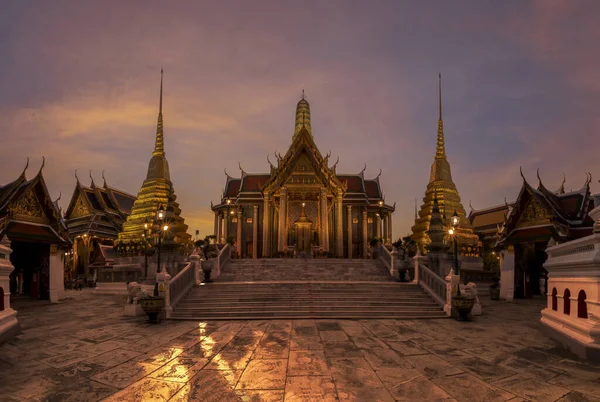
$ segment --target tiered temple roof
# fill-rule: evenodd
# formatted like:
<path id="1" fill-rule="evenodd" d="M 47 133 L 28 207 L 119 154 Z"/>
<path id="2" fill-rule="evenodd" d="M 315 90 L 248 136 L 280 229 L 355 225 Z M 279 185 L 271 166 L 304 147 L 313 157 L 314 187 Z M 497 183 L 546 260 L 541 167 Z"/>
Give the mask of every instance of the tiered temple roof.
<path id="1" fill-rule="evenodd" d="M 511 202 L 479 210 L 471 209 L 468 218 L 475 232 L 485 238 L 495 238 L 499 229 L 503 224 L 505 220 L 515 203 Z"/>
<path id="2" fill-rule="evenodd" d="M 127 217 L 130 213 L 136 197 L 118 189 L 108 186 L 103 173 L 104 184 L 100 187 L 95 184 L 90 172 L 91 183 L 89 187 L 82 185 L 76 174 L 76 185 L 70 202 L 65 215 L 67 225 L 71 238 L 85 234 L 102 238 L 116 239 Z"/>
<path id="3" fill-rule="evenodd" d="M 147 221 L 150 225 L 155 219 L 157 210 L 161 206 L 166 209 L 166 217 L 165 221 L 169 226 L 169 232 L 165 237 L 179 243 L 187 243 L 192 237 L 186 233 L 188 228 L 181 216 L 181 210 L 177 202 L 170 176 L 168 163 L 164 149 L 164 139 L 162 105 L 163 83 L 163 72 L 161 68 L 160 97 L 155 146 L 149 165 L 146 178 L 131 209 L 131 213 L 128 217 L 118 238 L 117 243 L 141 243 L 144 233 L 144 225 Z"/>
<path id="4" fill-rule="evenodd" d="M 422 253 L 431 241 L 428 232 L 433 212 L 434 200 L 436 196 L 445 226 L 449 226 L 448 218 L 456 212 L 460 219 L 460 223 L 457 232 L 458 241 L 461 247 L 478 247 L 480 243 L 478 236 L 474 233 L 470 222 L 467 217 L 458 192 L 452 178 L 450 166 L 446 156 L 442 114 L 441 79 L 440 74 L 439 89 L 439 113 L 436 150 L 434 161 L 431 167 L 430 179 L 423 199 L 423 203 L 415 219 L 411 237 L 418 245 Z"/>
<path id="5" fill-rule="evenodd" d="M 558 191 L 550 191 L 544 186 L 538 172 L 539 183 L 537 189 L 529 184 L 521 171 L 523 183 L 517 199 L 508 214 L 499 233 L 497 245 L 501 247 L 511 244 L 535 240 L 552 239 L 559 242 L 571 240 L 586 236 L 592 233 L 594 221 L 588 214 L 595 206 L 595 197 L 590 194 L 591 173 L 589 174 L 582 188 L 576 191 L 564 192 L 564 183 Z"/>
<path id="6" fill-rule="evenodd" d="M 31 242 L 38 242 L 65 245 L 69 245 L 69 239 L 64 222 L 61 217 L 61 212 L 56 202 L 51 200 L 42 173 L 44 162 L 34 178 L 27 180 L 25 174 L 29 163 L 29 159 L 25 168 L 17 179 L 5 185 L 0 187 L 0 239 L 7 233 L 12 241 L 17 240 Z"/>

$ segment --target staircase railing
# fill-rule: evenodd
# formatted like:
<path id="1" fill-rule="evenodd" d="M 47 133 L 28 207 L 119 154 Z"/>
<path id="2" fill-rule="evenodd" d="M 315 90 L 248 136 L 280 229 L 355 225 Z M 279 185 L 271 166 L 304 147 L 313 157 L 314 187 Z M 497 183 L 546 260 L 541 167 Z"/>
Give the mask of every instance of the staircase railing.
<path id="1" fill-rule="evenodd" d="M 215 279 L 219 276 L 223 268 L 230 259 L 231 257 L 231 248 L 229 243 L 227 243 L 220 251 L 218 255 L 216 263 L 216 267 L 214 267 L 217 271 L 213 274 L 211 274 L 211 278 Z"/>
<path id="2" fill-rule="evenodd" d="M 447 304 L 447 286 L 446 281 L 428 268 L 425 263 L 426 259 L 427 258 L 420 256 L 413 257 L 415 269 L 415 282 L 419 284 L 439 305 L 444 306 Z"/>
<path id="3" fill-rule="evenodd" d="M 383 244 L 379 243 L 379 258 L 383 263 L 392 277 L 395 277 L 396 271 L 395 273 L 395 269 L 394 256 L 395 252 L 390 252 Z"/>

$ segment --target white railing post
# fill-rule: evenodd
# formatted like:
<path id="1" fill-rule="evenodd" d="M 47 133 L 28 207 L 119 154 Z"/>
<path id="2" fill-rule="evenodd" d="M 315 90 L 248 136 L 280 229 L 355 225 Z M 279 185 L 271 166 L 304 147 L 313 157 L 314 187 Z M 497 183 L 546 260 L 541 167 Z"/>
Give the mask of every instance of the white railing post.
<path id="1" fill-rule="evenodd" d="M 456 275 L 455 275 L 452 267 L 445 279 L 446 283 L 446 302 L 444 306 L 444 311 L 447 316 L 451 316 L 452 310 L 452 299 L 454 286 L 452 285 L 455 281 Z"/>
<path id="2" fill-rule="evenodd" d="M 413 257 L 414 273 L 414 278 L 413 283 L 417 283 L 418 284 L 420 279 L 419 272 L 419 258 L 420 254 L 418 251 L 417 254 Z"/>
<path id="3" fill-rule="evenodd" d="M 161 292 L 164 297 L 165 303 L 164 307 L 165 317 L 168 318 L 172 317 L 173 310 L 171 306 L 170 288 L 170 284 L 171 276 L 167 271 L 164 265 L 161 272 L 157 274 L 157 280 L 159 283 L 159 295 Z"/>
<path id="4" fill-rule="evenodd" d="M 391 269 L 390 273 L 392 277 L 396 277 L 396 273 L 397 273 L 396 269 L 395 264 L 396 257 L 395 257 L 398 253 L 394 248 L 393 251 L 391 253 L 391 259 L 390 266 L 391 264 Z M 403 280 L 403 278 L 399 278 L 399 280 Z"/>
<path id="5" fill-rule="evenodd" d="M 193 269 L 194 275 L 194 284 L 198 286 L 201 282 L 200 275 L 200 256 L 198 255 L 196 250 L 194 250 L 194 253 L 190 255 L 189 259 Z"/>

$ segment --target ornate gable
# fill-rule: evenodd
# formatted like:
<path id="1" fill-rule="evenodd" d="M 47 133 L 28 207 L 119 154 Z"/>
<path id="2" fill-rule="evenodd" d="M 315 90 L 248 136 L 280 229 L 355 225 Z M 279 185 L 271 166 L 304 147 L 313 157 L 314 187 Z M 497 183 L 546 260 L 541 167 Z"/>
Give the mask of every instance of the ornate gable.
<path id="1" fill-rule="evenodd" d="M 26 195 L 16 202 L 10 207 L 10 213 L 14 216 L 25 218 L 25 220 L 37 221 L 46 222 L 48 219 L 47 215 L 42 208 L 38 199 L 34 192 L 33 187 L 28 190 Z"/>
<path id="2" fill-rule="evenodd" d="M 82 195 L 79 195 L 68 218 L 70 219 L 73 218 L 77 218 L 83 216 L 89 215 L 89 211 L 84 202 L 81 196 Z"/>
<path id="3" fill-rule="evenodd" d="M 549 208 L 541 203 L 536 197 L 532 196 L 526 204 L 519 217 L 517 221 L 516 227 L 533 226 L 537 224 L 541 224 L 548 223 L 553 214 Z"/>

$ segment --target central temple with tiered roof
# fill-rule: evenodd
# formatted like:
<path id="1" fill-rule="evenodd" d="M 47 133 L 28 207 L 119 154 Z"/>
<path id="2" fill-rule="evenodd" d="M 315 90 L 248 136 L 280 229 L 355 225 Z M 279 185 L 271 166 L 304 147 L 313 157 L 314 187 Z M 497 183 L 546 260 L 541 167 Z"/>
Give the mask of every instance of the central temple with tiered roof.
<path id="1" fill-rule="evenodd" d="M 368 257 L 370 238 L 380 238 L 385 244 L 392 241 L 392 214 L 396 208 L 385 203 L 378 175 L 373 179 L 365 179 L 363 170 L 357 174 L 337 174 L 336 169 L 337 163 L 329 165 L 330 152 L 323 156 L 317 147 L 312 133 L 310 105 L 303 95 L 296 108 L 295 126 L 291 145 L 285 155 L 275 154 L 276 165 L 270 163 L 269 173 L 255 174 L 245 172 L 240 165 L 241 177 L 235 178 L 227 174 L 224 191 L 218 204 L 212 206 L 215 216 L 215 235 L 219 242 L 235 242 L 238 255 L 242 257 L 271 257 L 284 254 L 325 255 L 350 258 Z"/>

